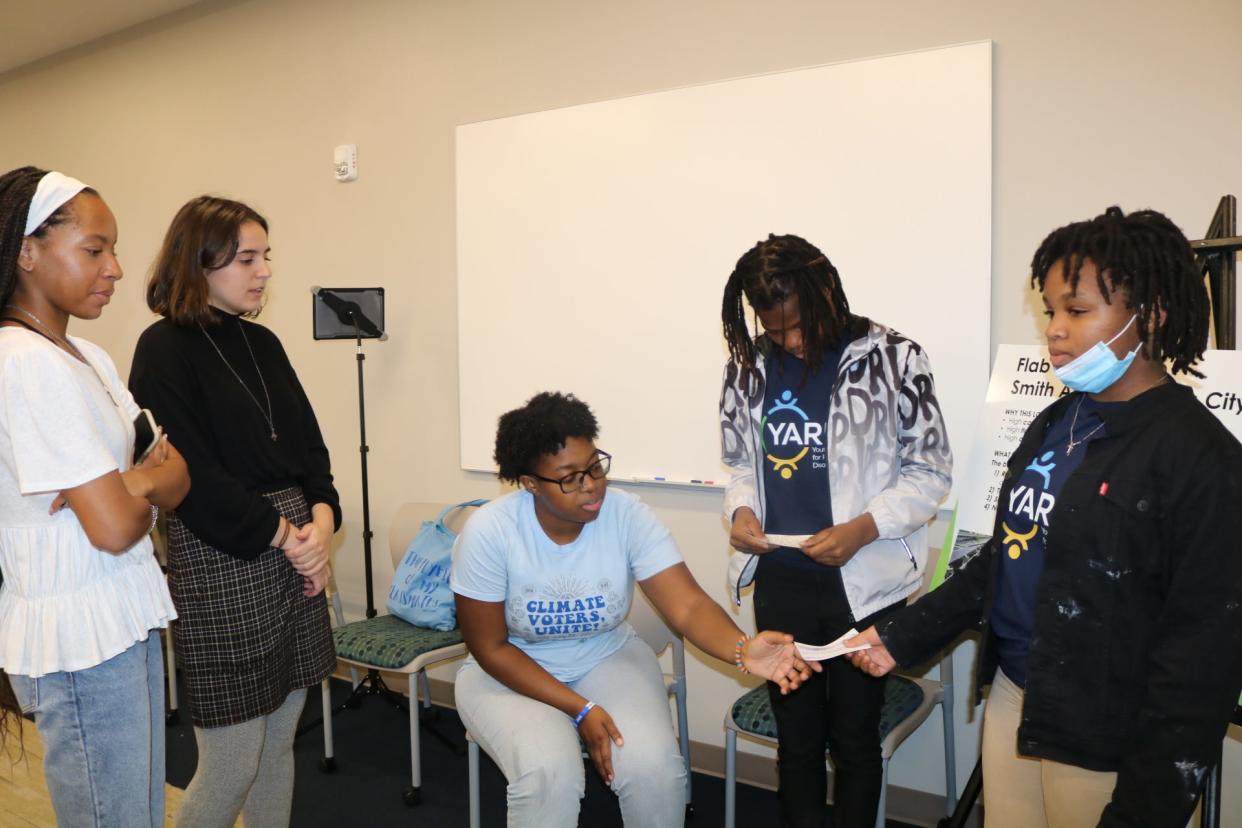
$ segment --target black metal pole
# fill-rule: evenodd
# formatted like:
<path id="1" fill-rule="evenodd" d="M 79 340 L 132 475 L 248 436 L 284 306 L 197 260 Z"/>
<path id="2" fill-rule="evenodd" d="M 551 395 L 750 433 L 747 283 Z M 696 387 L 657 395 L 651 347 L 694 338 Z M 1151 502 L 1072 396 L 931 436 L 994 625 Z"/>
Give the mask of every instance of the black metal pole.
<path id="1" fill-rule="evenodd" d="M 368 460 L 369 449 L 366 440 L 365 414 L 364 371 L 365 355 L 363 351 L 361 334 L 355 322 L 357 337 L 357 365 L 360 442 L 362 506 L 363 518 L 364 564 L 366 600 L 366 616 L 369 620 L 377 615 L 374 600 L 372 562 L 372 536 L 369 507 Z"/>

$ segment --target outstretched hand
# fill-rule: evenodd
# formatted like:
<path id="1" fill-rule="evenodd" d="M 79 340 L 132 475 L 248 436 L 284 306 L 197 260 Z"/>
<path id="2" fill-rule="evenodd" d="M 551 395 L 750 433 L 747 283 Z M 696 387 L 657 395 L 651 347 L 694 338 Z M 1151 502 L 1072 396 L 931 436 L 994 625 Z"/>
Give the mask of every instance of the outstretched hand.
<path id="1" fill-rule="evenodd" d="M 812 671 L 819 672 L 823 667 L 818 663 L 807 663 L 799 655 L 794 644 L 794 637 L 790 634 L 774 631 L 761 631 L 744 646 L 742 653 L 743 666 L 751 673 L 778 684 L 782 694 L 787 694 L 809 679 Z"/>
<path id="2" fill-rule="evenodd" d="M 849 647 L 870 644 L 870 648 L 845 654 L 853 665 L 864 672 L 876 677 L 884 676 L 897 666 L 895 661 L 881 640 L 875 626 L 871 626 L 856 636 L 845 640 L 843 644 Z"/>

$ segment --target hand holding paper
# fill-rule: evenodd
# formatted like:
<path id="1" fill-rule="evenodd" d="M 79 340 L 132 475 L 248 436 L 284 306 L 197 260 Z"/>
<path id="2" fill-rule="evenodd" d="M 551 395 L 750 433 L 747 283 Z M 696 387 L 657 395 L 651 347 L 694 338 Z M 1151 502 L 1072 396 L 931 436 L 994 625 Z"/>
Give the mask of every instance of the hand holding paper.
<path id="1" fill-rule="evenodd" d="M 788 547 L 796 549 L 800 549 L 802 544 L 810 539 L 812 536 L 808 534 L 800 535 L 774 534 L 766 534 L 766 539 L 770 544 L 780 547 Z"/>
<path id="2" fill-rule="evenodd" d="M 826 645 L 811 645 L 800 643 L 794 644 L 802 658 L 808 662 L 827 660 L 848 653 L 869 649 L 873 645 L 863 642 L 850 647 L 845 644 L 846 640 L 855 638 L 859 635 L 856 629 L 851 628 L 848 632 Z"/>
<path id="3" fill-rule="evenodd" d="M 782 695 L 796 689 L 810 677 L 812 671 L 818 672 L 821 668 L 816 664 L 809 664 L 800 657 L 792 635 L 774 631 L 761 631 L 753 638 L 748 640 L 740 654 L 746 670 L 779 685 Z"/>
<path id="4" fill-rule="evenodd" d="M 871 626 L 855 637 L 844 642 L 847 646 L 852 645 L 864 645 L 853 647 L 848 657 L 853 665 L 864 672 L 877 677 L 884 676 L 897 666 L 895 661 L 879 637 L 875 627 Z"/>

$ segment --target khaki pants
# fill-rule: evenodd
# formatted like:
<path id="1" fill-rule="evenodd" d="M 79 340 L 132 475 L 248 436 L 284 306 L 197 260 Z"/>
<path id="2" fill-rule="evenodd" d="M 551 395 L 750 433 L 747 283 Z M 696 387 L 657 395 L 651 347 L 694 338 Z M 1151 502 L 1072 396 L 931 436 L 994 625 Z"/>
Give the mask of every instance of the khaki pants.
<path id="1" fill-rule="evenodd" d="M 1017 732 L 1023 701 L 1023 691 L 998 670 L 985 707 L 982 743 L 985 821 L 986 828 L 1091 828 L 1097 824 L 1104 808 L 1111 799 L 1116 780 L 1116 773 L 1091 771 L 1070 765 L 1018 755 Z"/>

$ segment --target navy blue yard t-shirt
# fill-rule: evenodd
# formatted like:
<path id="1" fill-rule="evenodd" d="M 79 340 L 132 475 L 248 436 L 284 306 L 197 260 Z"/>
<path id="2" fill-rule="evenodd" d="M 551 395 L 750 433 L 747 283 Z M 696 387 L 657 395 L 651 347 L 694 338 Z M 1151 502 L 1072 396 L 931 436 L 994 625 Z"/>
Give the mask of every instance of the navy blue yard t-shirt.
<path id="1" fill-rule="evenodd" d="M 997 638 L 999 663 L 1006 676 L 1020 687 L 1025 687 L 1027 661 L 1033 629 L 1036 589 L 1044 567 L 1045 543 L 1050 514 L 1067 480 L 1085 459 L 1088 443 L 1105 435 L 1104 424 L 1098 412 L 1109 403 L 1097 403 L 1085 395 L 1056 422 L 1051 424 L 1035 457 L 1021 473 L 1009 492 L 1008 503 L 997 504 L 1002 513 L 998 587 L 990 619 L 992 632 Z"/>
<path id="2" fill-rule="evenodd" d="M 829 472 L 827 462 L 828 446 L 827 424 L 842 348 L 829 349 L 817 371 L 808 373 L 802 360 L 775 346 L 765 360 L 766 382 L 763 418 L 761 422 L 765 503 L 765 533 L 802 535 L 815 533 L 832 525 Z M 795 548 L 781 547 L 766 555 L 771 562 L 809 569 L 824 568 Z"/>

